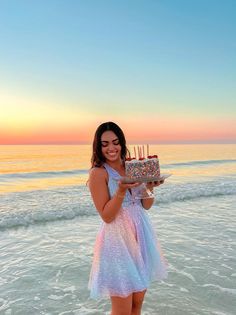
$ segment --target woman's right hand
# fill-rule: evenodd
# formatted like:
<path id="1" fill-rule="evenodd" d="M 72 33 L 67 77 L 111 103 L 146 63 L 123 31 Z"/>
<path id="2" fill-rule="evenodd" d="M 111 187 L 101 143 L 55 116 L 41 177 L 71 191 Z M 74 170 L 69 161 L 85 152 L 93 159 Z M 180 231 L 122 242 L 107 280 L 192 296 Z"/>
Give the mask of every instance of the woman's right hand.
<path id="1" fill-rule="evenodd" d="M 142 184 L 139 182 L 129 183 L 125 183 L 121 181 L 119 181 L 118 184 L 118 188 L 120 193 L 125 193 L 127 189 L 131 189 L 139 186 Z"/>

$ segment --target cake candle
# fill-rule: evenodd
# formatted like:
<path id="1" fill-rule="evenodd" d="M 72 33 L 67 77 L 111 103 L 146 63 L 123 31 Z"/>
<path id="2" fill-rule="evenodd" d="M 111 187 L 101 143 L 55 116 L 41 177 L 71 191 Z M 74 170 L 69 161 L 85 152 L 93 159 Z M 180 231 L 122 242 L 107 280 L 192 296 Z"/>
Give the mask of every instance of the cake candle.
<path id="1" fill-rule="evenodd" d="M 139 158 L 142 158 L 142 153 L 141 146 L 139 146 Z"/>
<path id="2" fill-rule="evenodd" d="M 149 156 L 149 144 L 147 144 L 147 156 Z"/>

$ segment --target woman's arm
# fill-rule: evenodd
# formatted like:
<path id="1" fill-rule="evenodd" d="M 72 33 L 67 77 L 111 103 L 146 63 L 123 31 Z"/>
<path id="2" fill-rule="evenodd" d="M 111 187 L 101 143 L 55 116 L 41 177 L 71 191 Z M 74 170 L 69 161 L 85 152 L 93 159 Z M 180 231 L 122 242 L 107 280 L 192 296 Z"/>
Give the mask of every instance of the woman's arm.
<path id="1" fill-rule="evenodd" d="M 154 202 L 154 198 L 149 198 L 145 199 L 142 199 L 142 205 L 144 209 L 149 210 L 153 204 Z M 164 180 L 163 180 L 159 182 L 151 182 L 147 183 L 147 189 L 148 189 L 153 193 L 154 186 L 155 187 L 156 187 L 164 183 Z"/>
<path id="2" fill-rule="evenodd" d="M 142 199 L 142 205 L 144 209 L 149 210 L 153 204 L 154 202 L 154 198 L 148 198 L 146 199 Z"/>
<path id="3" fill-rule="evenodd" d="M 119 183 L 118 188 L 114 196 L 110 199 L 108 188 L 108 176 L 106 170 L 103 168 L 94 168 L 90 170 L 89 183 L 89 187 L 94 204 L 100 215 L 103 220 L 107 223 L 109 223 L 114 220 L 120 209 L 127 190 L 129 188 L 137 187 L 138 183 L 132 184 L 125 184 Z"/>

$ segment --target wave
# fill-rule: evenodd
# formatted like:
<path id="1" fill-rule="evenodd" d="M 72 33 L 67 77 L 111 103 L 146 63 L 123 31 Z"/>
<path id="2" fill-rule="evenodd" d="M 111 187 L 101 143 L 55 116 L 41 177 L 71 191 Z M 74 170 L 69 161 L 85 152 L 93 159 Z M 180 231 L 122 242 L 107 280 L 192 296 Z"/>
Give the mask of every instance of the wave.
<path id="1" fill-rule="evenodd" d="M 6 174 L 2 174 L 0 175 L 0 179 L 4 180 L 5 179 L 9 179 L 13 178 L 24 179 L 41 178 L 54 177 L 66 176 L 70 175 L 71 176 L 75 175 L 88 174 L 88 170 L 86 169 L 77 169 L 73 170 L 55 171 L 35 172 L 21 172 Z"/>
<path id="2" fill-rule="evenodd" d="M 236 159 L 224 159 L 220 160 L 202 160 L 186 162 L 180 162 L 176 163 L 166 164 L 161 165 L 161 168 L 173 168 L 194 166 L 206 166 L 218 164 L 236 163 Z"/>
<path id="3" fill-rule="evenodd" d="M 0 217 L 0 230 L 23 226 L 27 226 L 46 223 L 51 221 L 64 220 L 69 220 L 81 216 L 93 216 L 98 214 L 93 204 L 87 186 L 72 186 L 50 190 L 39 190 L 27 192 L 23 192 L 11 193 L 1 196 Z M 168 203 L 189 201 L 200 198 L 205 198 L 232 195 L 236 195 L 236 179 L 228 179 L 223 181 L 219 178 L 218 180 L 206 181 L 207 182 L 184 183 L 179 184 L 175 183 L 169 183 L 160 187 L 156 192 L 156 205 L 159 205 Z"/>
<path id="4" fill-rule="evenodd" d="M 76 169 L 72 170 L 51 171 L 35 172 L 20 172 L 14 173 L 0 174 L 0 179 L 5 180 L 3 179 L 20 178 L 27 178 L 25 179 L 32 178 L 36 178 L 55 177 L 72 175 L 75 175 L 88 174 L 89 170 L 90 169 Z M 180 162 L 168 164 L 162 164 L 161 167 L 165 169 L 172 168 L 195 166 L 208 166 L 212 164 L 219 164 L 236 163 L 236 159 L 223 159 L 221 160 L 202 160 L 186 162 Z"/>
<path id="5" fill-rule="evenodd" d="M 236 289 L 234 288 L 229 288 L 223 287 L 219 285 L 213 284 L 205 284 L 201 286 L 204 287 L 209 287 L 219 291 L 229 293 L 233 295 L 236 295 Z"/>
<path id="6" fill-rule="evenodd" d="M 198 198 L 215 197 L 227 195 L 236 195 L 236 180 L 230 180 L 224 181 L 220 179 L 216 181 L 208 181 L 199 183 L 199 182 L 194 183 L 174 184 L 170 184 L 159 188 L 158 197 L 155 204 L 166 203 L 170 203 L 178 201 L 184 201 L 198 199 Z"/>
<path id="7" fill-rule="evenodd" d="M 52 221 L 73 219 L 78 216 L 87 216 L 96 215 L 97 213 L 93 205 L 86 187 L 77 186 L 75 187 L 51 190 L 36 190 L 32 191 L 11 193 L 1 196 L 2 202 L 0 209 L 0 230 L 3 230 L 14 227 L 26 226 L 45 223 Z"/>

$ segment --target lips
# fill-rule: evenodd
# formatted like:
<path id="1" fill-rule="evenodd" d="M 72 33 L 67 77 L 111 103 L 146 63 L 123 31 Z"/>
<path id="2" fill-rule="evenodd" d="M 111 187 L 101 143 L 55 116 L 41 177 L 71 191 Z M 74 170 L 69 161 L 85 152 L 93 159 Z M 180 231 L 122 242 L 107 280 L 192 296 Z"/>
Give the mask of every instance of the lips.
<path id="1" fill-rule="evenodd" d="M 107 155 L 111 157 L 112 157 L 116 156 L 118 152 L 107 152 Z"/>

